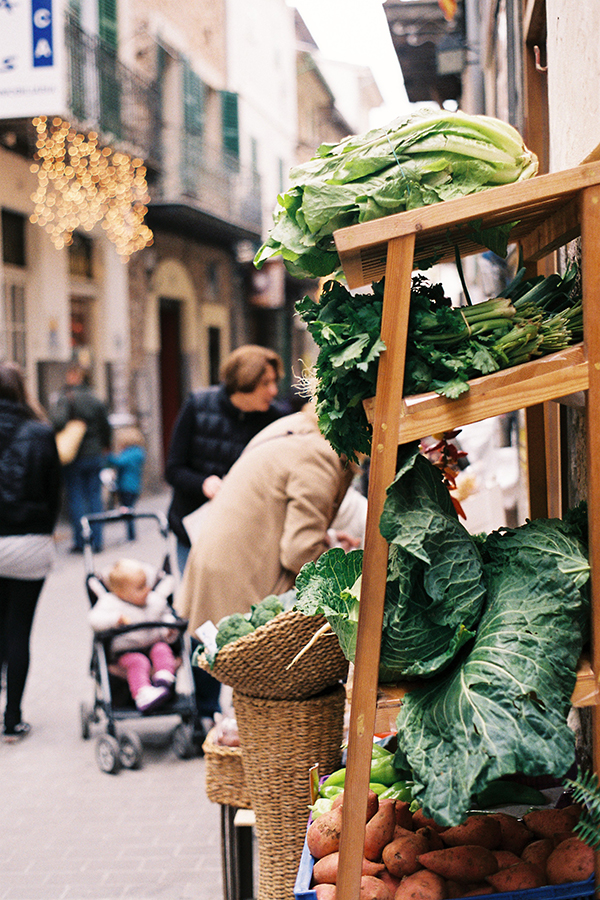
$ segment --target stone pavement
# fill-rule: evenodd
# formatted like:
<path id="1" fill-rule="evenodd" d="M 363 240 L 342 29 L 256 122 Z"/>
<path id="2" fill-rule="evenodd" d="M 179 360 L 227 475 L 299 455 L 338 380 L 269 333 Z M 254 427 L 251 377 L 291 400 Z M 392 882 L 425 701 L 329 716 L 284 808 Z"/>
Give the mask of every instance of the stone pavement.
<path id="1" fill-rule="evenodd" d="M 87 617 L 89 604 L 85 590 L 83 557 L 69 554 L 70 536 L 63 525 L 57 532 L 57 561 L 40 598 L 33 629 L 31 666 L 23 706 L 24 718 L 32 724 L 31 734 L 18 745 L 0 744 L 0 900 L 189 900 L 219 900 L 223 897 L 221 867 L 220 807 L 206 798 L 204 759 L 179 760 L 170 746 L 170 732 L 180 719 L 160 716 L 147 723 L 127 722 L 127 727 L 138 725 L 144 744 L 143 766 L 138 770 L 123 769 L 116 775 L 101 773 L 95 760 L 95 730 L 90 740 L 82 740 L 79 709 L 82 701 L 92 702 L 92 681 L 89 676 L 91 640 Z M 154 564 L 161 560 L 165 544 L 153 521 L 141 521 L 135 545 L 123 544 L 124 525 L 111 524 L 106 531 L 106 550 L 95 558 L 98 567 L 125 553 Z M 167 511 L 167 497 L 143 499 L 139 509 Z"/>

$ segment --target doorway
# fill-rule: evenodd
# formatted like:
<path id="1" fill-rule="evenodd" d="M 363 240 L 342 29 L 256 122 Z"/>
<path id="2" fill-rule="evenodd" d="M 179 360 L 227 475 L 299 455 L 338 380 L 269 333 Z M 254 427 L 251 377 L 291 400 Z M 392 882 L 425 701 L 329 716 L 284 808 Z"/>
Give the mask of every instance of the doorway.
<path id="1" fill-rule="evenodd" d="M 159 371 L 162 417 L 162 424 L 163 460 L 166 461 L 174 424 L 182 404 L 182 378 L 181 327 L 181 306 L 179 301 L 160 297 L 159 305 L 160 335 Z"/>

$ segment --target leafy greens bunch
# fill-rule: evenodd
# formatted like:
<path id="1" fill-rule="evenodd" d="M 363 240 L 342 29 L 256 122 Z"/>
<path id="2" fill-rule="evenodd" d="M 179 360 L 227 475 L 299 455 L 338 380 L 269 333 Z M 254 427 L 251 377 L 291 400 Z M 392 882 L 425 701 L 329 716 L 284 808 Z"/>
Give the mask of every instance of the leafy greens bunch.
<path id="1" fill-rule="evenodd" d="M 567 723 L 578 657 L 587 638 L 589 610 L 586 511 L 583 504 L 561 520 L 534 520 L 520 527 L 472 537 L 458 521 L 438 470 L 413 445 L 402 448 L 397 477 L 389 489 L 379 527 L 390 546 L 380 658 L 380 680 L 422 679 L 404 698 L 397 721 L 396 768 L 412 771 L 414 797 L 427 814 L 443 825 L 459 825 L 471 807 L 473 797 L 494 780 L 519 772 L 529 776 L 566 774 L 575 759 L 574 735 Z M 360 601 L 361 551 L 347 555 L 337 547 L 301 569 L 296 582 L 296 608 L 309 615 L 324 613 L 348 659 L 354 658 Z"/>
<path id="2" fill-rule="evenodd" d="M 339 143 L 322 145 L 310 161 L 290 170 L 291 187 L 279 196 L 273 216 L 274 223 L 267 240 L 256 254 L 255 264 L 259 269 L 267 259 L 280 254 L 290 274 L 302 277 L 326 277 L 340 268 L 332 233 L 339 228 L 481 191 L 490 187 L 534 177 L 538 169 L 538 158 L 526 148 L 520 135 L 512 126 L 492 117 L 429 110 L 417 113 L 361 135 L 348 137 Z"/>
<path id="3" fill-rule="evenodd" d="M 414 275 L 412 281 L 404 379 L 404 395 L 410 395 L 432 391 L 453 399 L 469 390 L 469 379 L 494 372 L 564 348 L 581 340 L 583 332 L 583 309 L 578 265 L 571 263 L 564 273 L 524 280 L 524 269 L 520 270 L 502 296 L 467 306 L 453 307 L 441 284 L 432 284 L 421 274 Z M 372 294 L 352 295 L 340 282 L 327 282 L 318 303 L 307 296 L 295 306 L 319 348 L 315 371 L 317 379 L 317 409 L 321 430 L 338 453 L 353 458 L 357 452 L 370 453 L 371 430 L 361 401 L 375 394 L 379 356 L 385 347 L 380 337 L 384 284 L 384 280 L 372 285 Z"/>
<path id="4" fill-rule="evenodd" d="M 396 478 L 389 489 L 380 527 L 390 546 L 379 671 L 380 682 L 392 682 L 418 676 L 431 676 L 450 664 L 462 646 L 474 636 L 474 628 L 481 614 L 485 593 L 482 561 L 475 540 L 459 521 L 441 472 L 412 444 L 405 448 Z M 346 554 L 339 548 L 334 548 L 303 567 L 296 579 L 296 608 L 308 615 L 323 614 L 335 632 L 345 655 L 353 661 L 357 634 L 362 550 Z"/>

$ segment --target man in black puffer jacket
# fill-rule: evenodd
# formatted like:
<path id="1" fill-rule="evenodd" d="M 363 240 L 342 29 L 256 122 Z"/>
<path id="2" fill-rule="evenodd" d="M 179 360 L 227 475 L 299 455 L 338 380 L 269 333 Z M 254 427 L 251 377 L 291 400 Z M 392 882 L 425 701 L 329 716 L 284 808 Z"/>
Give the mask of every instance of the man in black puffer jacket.
<path id="1" fill-rule="evenodd" d="M 174 488 L 168 515 L 169 524 L 177 539 L 179 567 L 183 571 L 191 543 L 181 520 L 217 494 L 221 481 L 251 439 L 260 431 L 284 413 L 273 404 L 278 392 L 278 382 L 283 373 L 283 365 L 278 353 L 258 345 L 245 345 L 232 352 L 223 365 L 220 385 L 190 394 L 183 406 L 174 425 L 165 472 L 166 481 Z"/>

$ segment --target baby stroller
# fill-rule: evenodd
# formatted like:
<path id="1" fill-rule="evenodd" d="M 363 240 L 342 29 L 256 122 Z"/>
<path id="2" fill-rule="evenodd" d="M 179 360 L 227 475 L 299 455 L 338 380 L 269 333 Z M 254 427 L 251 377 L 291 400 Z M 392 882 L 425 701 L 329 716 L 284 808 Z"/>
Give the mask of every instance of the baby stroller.
<path id="1" fill-rule="evenodd" d="M 90 673 L 94 682 L 94 699 L 92 704 L 81 703 L 81 733 L 84 740 L 91 738 L 91 724 L 101 724 L 105 731 L 98 736 L 96 744 L 96 761 L 101 771 L 115 775 L 122 767 L 133 769 L 140 767 L 143 753 L 142 742 L 136 730 L 117 728 L 117 724 L 128 720 L 161 716 L 179 716 L 180 721 L 173 731 L 171 740 L 174 752 L 181 759 L 191 758 L 199 752 L 205 736 L 197 710 L 191 662 L 190 639 L 186 632 L 188 622 L 173 611 L 176 621 L 168 626 L 180 632 L 172 647 L 181 664 L 177 673 L 176 689 L 172 697 L 156 709 L 142 713 L 136 708 L 126 681 L 111 669 L 111 643 L 115 635 L 160 623 L 128 625 L 93 634 Z M 165 554 L 161 567 L 144 565 L 154 587 L 172 571 L 168 542 L 169 530 L 166 517 L 161 513 L 138 512 L 122 507 L 113 511 L 81 517 L 83 535 L 87 593 L 92 607 L 107 588 L 103 573 L 95 571 L 91 523 L 124 522 L 142 519 L 150 519 L 155 521 L 165 542 Z M 172 595 L 167 601 L 172 605 Z"/>

